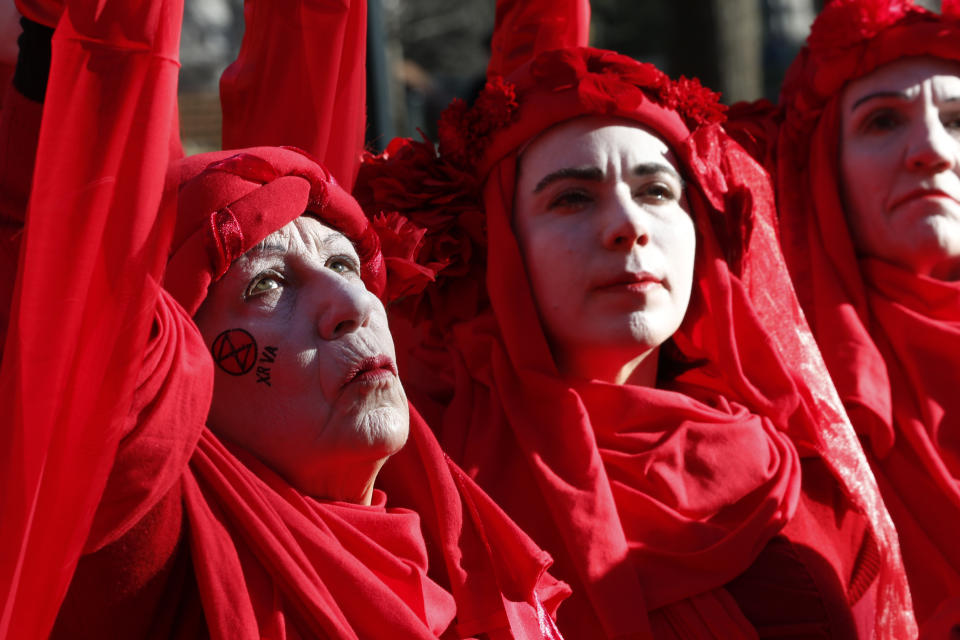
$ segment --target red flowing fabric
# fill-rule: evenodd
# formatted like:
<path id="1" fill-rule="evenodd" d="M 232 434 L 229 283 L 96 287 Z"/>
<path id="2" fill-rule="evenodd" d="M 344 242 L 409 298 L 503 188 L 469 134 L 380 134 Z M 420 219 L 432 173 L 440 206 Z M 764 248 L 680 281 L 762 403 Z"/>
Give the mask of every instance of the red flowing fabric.
<path id="1" fill-rule="evenodd" d="M 486 77 L 507 76 L 541 52 L 565 47 L 586 46 L 589 40 L 590 6 L 587 0 L 558 1 L 544 0 L 496 0 L 494 31 L 490 47 L 491 51 Z"/>
<path id="2" fill-rule="evenodd" d="M 911 637 L 915 630 L 895 537 L 866 463 L 803 325 L 782 328 L 785 318 L 802 320 L 783 262 L 776 251 L 771 190 L 757 164 L 715 125 L 720 113 L 710 94 L 688 79 L 672 82 L 655 69 L 609 52 L 571 48 L 542 54 L 505 81 L 492 79 L 472 110 L 456 104 L 441 123 L 441 162 L 465 163 L 484 179 L 483 202 L 486 218 L 486 289 L 491 307 L 470 321 L 421 325 L 407 356 L 430 363 L 437 373 L 429 380 L 408 379 L 415 399 L 438 429 L 441 444 L 557 561 L 555 572 L 574 585 L 574 595 L 559 612 L 559 627 L 571 637 L 735 638 L 758 634 L 725 586 L 776 552 L 769 546 L 782 536 L 827 561 L 840 589 L 838 606 L 847 612 L 860 595 L 852 576 L 863 562 L 852 556 L 876 541 L 880 560 L 863 581 L 875 584 L 876 609 L 869 622 L 883 638 Z M 546 128 L 588 113 L 633 120 L 657 132 L 674 149 L 690 182 L 688 193 L 700 237 L 692 306 L 673 341 L 686 358 L 699 364 L 662 388 L 566 383 L 559 375 L 543 332 L 511 221 L 518 150 Z M 419 173 L 401 165 L 408 148 L 396 147 L 397 158 L 372 159 L 357 185 L 382 227 L 381 213 L 399 209 L 411 225 L 424 224 L 427 237 L 408 259 L 418 260 L 457 235 L 449 226 L 430 238 L 444 199 L 391 199 L 393 171 Z M 818 526 L 818 477 L 834 492 L 825 526 Z M 862 521 L 851 549 L 833 519 Z M 450 169 L 444 177 L 452 192 L 471 186 Z M 801 482 L 801 466 L 826 470 Z M 387 230 L 417 236 L 403 223 Z M 438 364 L 445 349 L 451 358 L 445 369 Z"/>
<path id="3" fill-rule="evenodd" d="M 946 2 L 941 17 L 908 2 L 884 0 L 835 0 L 824 9 L 812 28 L 807 45 L 788 72 L 782 92 L 780 110 L 745 111 L 738 131 L 754 139 L 757 156 L 766 158 L 775 177 L 784 251 L 801 301 L 839 393 L 858 434 L 863 440 L 885 501 L 897 527 L 918 620 L 924 622 L 947 596 L 960 594 L 960 559 L 951 533 L 960 521 L 960 490 L 957 465 L 960 443 L 951 430 L 960 422 L 960 406 L 957 399 L 960 310 L 956 283 L 934 281 L 873 260 L 858 258 L 846 221 L 839 182 L 838 146 L 840 138 L 839 97 L 846 83 L 890 62 L 910 56 L 930 56 L 960 61 L 960 6 Z"/>
<path id="4" fill-rule="evenodd" d="M 176 152 L 176 91 L 181 3 L 174 0 L 144 4 L 68 2 L 53 39 L 53 59 L 37 153 L 38 172 L 33 182 L 19 270 L 0 378 L 0 401 L 6 409 L 0 436 L 0 508 L 4 522 L 0 536 L 0 637 L 31 638 L 47 636 L 81 552 L 120 439 L 135 380 L 127 365 L 141 360 L 165 256 L 154 247 L 168 232 L 158 213 L 168 161 Z"/>
<path id="5" fill-rule="evenodd" d="M 364 143 L 366 75 L 365 71 L 367 19 L 366 0 L 245 0 L 245 31 L 238 57 L 222 74 L 220 92 L 223 115 L 223 149 L 268 145 L 295 145 L 306 150 L 323 163 L 348 192 L 353 185 Z"/>

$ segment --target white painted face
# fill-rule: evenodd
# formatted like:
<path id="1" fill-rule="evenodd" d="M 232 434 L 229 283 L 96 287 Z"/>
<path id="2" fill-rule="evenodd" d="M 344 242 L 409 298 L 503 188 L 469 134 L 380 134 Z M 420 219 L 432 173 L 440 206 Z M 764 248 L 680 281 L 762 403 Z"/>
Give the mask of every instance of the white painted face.
<path id="1" fill-rule="evenodd" d="M 861 254 L 900 265 L 917 273 L 943 279 L 960 279 L 960 79 L 960 64 L 935 58 L 905 58 L 884 66 L 848 85 L 841 97 L 841 177 L 847 218 L 855 244 Z"/>
<path id="2" fill-rule="evenodd" d="M 520 157 L 515 203 L 514 226 L 532 283 L 533 293 L 555 357 L 563 373 L 574 378 L 597 378 L 623 383 L 623 366 L 654 353 L 679 328 L 688 307 L 692 286 L 696 239 L 694 225 L 683 196 L 683 183 L 670 149 L 663 140 L 637 124 L 610 118 L 582 117 L 554 127 L 533 141 Z"/>
<path id="3" fill-rule="evenodd" d="M 408 433 L 409 409 L 396 370 L 394 348 L 383 305 L 360 279 L 360 261 L 350 240 L 312 217 L 303 216 L 283 227 L 234 262 L 226 273 L 211 289 L 195 319 L 217 365 L 209 423 L 218 435 L 238 444 L 261 459 L 300 490 L 317 497 L 359 501 L 367 499 L 378 467 L 404 444 Z"/>

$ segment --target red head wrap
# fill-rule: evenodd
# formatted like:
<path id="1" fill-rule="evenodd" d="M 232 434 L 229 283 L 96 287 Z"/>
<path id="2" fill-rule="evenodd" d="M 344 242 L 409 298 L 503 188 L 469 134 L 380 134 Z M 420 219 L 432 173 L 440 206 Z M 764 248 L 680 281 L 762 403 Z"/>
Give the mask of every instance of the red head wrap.
<path id="1" fill-rule="evenodd" d="M 473 310 L 487 306 L 483 298 L 468 301 L 466 312 L 433 313 L 431 328 L 446 331 L 451 315 L 461 320 L 442 339 L 458 353 L 446 373 L 456 383 L 452 398 L 442 395 L 441 443 L 557 560 L 557 573 L 578 586 L 560 613 L 561 630 L 574 637 L 617 637 L 650 631 L 639 607 L 663 611 L 650 619 L 657 630 L 678 615 L 728 638 L 743 630 L 744 619 L 718 589 L 744 571 L 794 513 L 800 488 L 797 448 L 819 452 L 856 507 L 867 513 L 884 557 L 882 625 L 887 637 L 901 637 L 910 630 L 909 597 L 899 576 L 895 538 L 857 444 L 811 346 L 771 230 L 772 196 L 763 171 L 715 124 L 723 117 L 716 95 L 689 79 L 671 80 L 654 67 L 611 52 L 578 48 L 544 52 L 506 79 L 492 78 L 472 108 L 456 102 L 441 121 L 439 158 L 420 143 L 395 143 L 384 158 L 369 160 L 360 173 L 358 197 L 396 239 L 406 237 L 406 256 L 434 272 L 405 293 L 425 288 L 431 302 L 456 300 L 452 290 L 487 293 L 490 309 L 471 320 Z M 689 185 L 687 194 L 700 237 L 693 300 L 675 344 L 690 358 L 708 362 L 680 376 L 673 391 L 594 382 L 572 385 L 560 378 L 547 343 L 512 226 L 517 161 L 527 143 L 551 126 L 587 114 L 633 120 L 661 136 L 675 152 Z M 438 235 L 450 235 L 464 219 L 474 223 L 479 208 L 463 190 L 482 183 L 487 266 L 460 272 L 485 274 L 485 282 L 458 288 L 442 281 L 444 265 L 420 259 Z M 716 461 L 751 451 L 742 462 L 712 468 L 705 474 L 718 481 L 713 490 L 699 487 L 690 444 L 721 432 L 709 445 Z M 416 389 L 422 381 L 408 375 L 408 387 L 425 409 L 437 389 Z M 394 198 L 397 175 L 421 178 L 405 185 L 416 194 Z M 654 481 L 643 469 L 675 469 Z M 453 213 L 443 210 L 446 202 L 459 203 Z M 437 359 L 420 348 L 419 357 Z"/>
<path id="2" fill-rule="evenodd" d="M 774 163 L 783 245 L 801 301 L 841 397 L 858 432 L 867 437 L 884 497 L 899 530 L 919 621 L 925 619 L 944 595 L 960 592 L 960 558 L 952 537 L 960 516 L 960 495 L 956 483 L 960 468 L 956 438 L 941 431 L 940 425 L 956 424 L 960 414 L 956 393 L 960 331 L 960 289 L 951 283 L 936 281 L 881 261 L 858 256 L 847 222 L 841 192 L 839 153 L 841 118 L 839 104 L 845 86 L 886 64 L 909 56 L 927 56 L 960 61 L 960 7 L 957 2 L 943 1 L 943 15 L 937 15 L 906 0 L 835 0 L 826 6 L 813 25 L 807 44 L 788 71 L 781 95 L 782 125 L 769 161 Z"/>
<path id="3" fill-rule="evenodd" d="M 190 314 L 194 314 L 207 294 L 209 286 L 223 275 L 234 260 L 269 235 L 301 215 L 310 214 L 346 235 L 355 245 L 362 264 L 362 278 L 368 289 L 379 296 L 384 291 L 385 275 L 379 240 L 356 201 L 338 185 L 331 175 L 304 152 L 291 147 L 262 147 L 236 151 L 223 151 L 191 156 L 173 167 L 177 190 L 177 223 L 164 285 Z"/>

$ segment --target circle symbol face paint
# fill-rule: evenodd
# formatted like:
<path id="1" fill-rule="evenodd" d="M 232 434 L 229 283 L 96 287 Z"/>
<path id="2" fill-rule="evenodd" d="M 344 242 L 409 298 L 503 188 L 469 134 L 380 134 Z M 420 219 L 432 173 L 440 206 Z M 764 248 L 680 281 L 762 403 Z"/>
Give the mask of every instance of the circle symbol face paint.
<path id="1" fill-rule="evenodd" d="M 252 370 L 256 361 L 258 351 L 256 342 L 252 335 L 243 329 L 230 329 L 219 334 L 210 347 L 215 362 L 222 370 L 231 375 L 238 376 L 245 374 Z"/>

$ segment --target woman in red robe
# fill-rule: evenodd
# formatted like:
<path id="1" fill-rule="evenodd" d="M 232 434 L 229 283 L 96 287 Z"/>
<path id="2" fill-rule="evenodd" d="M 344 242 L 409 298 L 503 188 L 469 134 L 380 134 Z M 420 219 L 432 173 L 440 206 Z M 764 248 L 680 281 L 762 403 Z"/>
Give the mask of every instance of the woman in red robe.
<path id="1" fill-rule="evenodd" d="M 866 462 L 802 320 L 773 232 L 772 196 L 766 173 L 718 127 L 723 115 L 715 95 L 689 79 L 672 80 L 650 65 L 595 49 L 570 48 L 543 52 L 505 77 L 492 77 L 472 107 L 455 102 L 441 120 L 439 157 L 428 143 L 398 140 L 362 167 L 355 192 L 381 231 L 394 314 L 407 320 L 399 354 L 408 392 L 437 430 L 442 446 L 556 559 L 555 572 L 575 587 L 557 622 L 569 638 L 910 637 L 916 632 L 895 536 Z"/>
<path id="2" fill-rule="evenodd" d="M 300 151 L 275 147 L 222 152 L 177 161 L 176 57 L 182 5 L 177 1 L 139 4 L 67 2 L 53 39 L 53 59 L 0 385 L 4 403 L 3 453 L 0 636 L 9 637 L 219 637 L 554 637 L 549 617 L 567 589 L 543 572 L 549 561 L 458 468 L 448 463 L 419 416 L 409 413 L 392 361 L 392 347 L 378 293 L 384 285 L 379 242 L 357 205 L 321 167 Z M 407 439 L 410 443 L 395 455 L 396 495 L 418 511 L 387 507 L 384 493 L 371 488 L 380 466 Z M 296 299 L 296 314 L 282 312 Z"/>
<path id="3" fill-rule="evenodd" d="M 954 537 L 960 518 L 960 270 L 960 140 L 956 99 L 960 96 L 960 6 L 945 0 L 941 16 L 908 2 L 884 0 L 846 0 L 829 3 L 813 25 L 808 43 L 786 75 L 779 112 L 737 122 L 738 131 L 752 137 L 775 175 L 784 249 L 800 298 L 850 418 L 861 439 L 898 532 L 918 621 L 926 621 L 946 598 L 960 596 L 960 553 Z"/>

